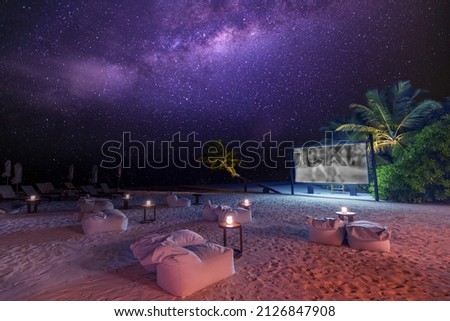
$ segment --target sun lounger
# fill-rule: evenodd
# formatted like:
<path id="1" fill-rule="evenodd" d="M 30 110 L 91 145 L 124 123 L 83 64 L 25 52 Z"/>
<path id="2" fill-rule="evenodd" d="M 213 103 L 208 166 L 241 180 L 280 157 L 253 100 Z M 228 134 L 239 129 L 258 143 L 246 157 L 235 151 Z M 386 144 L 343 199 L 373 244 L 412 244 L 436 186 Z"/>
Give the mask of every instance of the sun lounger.
<path id="1" fill-rule="evenodd" d="M 96 197 L 105 197 L 112 198 L 112 195 L 108 194 L 100 193 L 99 192 L 93 185 L 82 185 L 81 188 L 86 195 L 88 195 Z"/>
<path id="2" fill-rule="evenodd" d="M 11 185 L 0 185 L 0 199 L 9 200 L 22 200 L 25 198 L 15 193 Z"/>
<path id="3" fill-rule="evenodd" d="M 33 195 L 36 197 L 43 199 L 44 198 L 48 199 L 50 201 L 55 199 L 59 199 L 60 197 L 59 195 L 47 194 L 41 195 L 33 186 L 29 185 L 22 185 L 21 187 L 22 189 L 25 193 L 27 197 L 31 197 Z"/>
<path id="4" fill-rule="evenodd" d="M 115 191 L 109 188 L 109 186 L 105 183 L 101 183 L 100 185 L 102 190 L 102 194 L 109 195 L 111 195 L 113 197 L 119 197 L 123 196 L 123 193 Z"/>
<path id="5" fill-rule="evenodd" d="M 43 182 L 45 183 L 37 183 L 35 184 L 38 190 L 40 195 L 45 197 L 49 197 L 52 199 L 60 199 L 62 195 L 62 192 L 58 190 L 56 190 L 52 183 L 48 182 Z"/>

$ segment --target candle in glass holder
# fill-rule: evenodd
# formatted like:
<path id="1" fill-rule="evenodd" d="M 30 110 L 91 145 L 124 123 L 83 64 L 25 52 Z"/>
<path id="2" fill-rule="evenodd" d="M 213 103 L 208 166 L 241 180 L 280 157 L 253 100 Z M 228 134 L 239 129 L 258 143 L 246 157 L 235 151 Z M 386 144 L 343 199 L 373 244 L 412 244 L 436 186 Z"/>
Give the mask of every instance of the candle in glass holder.
<path id="1" fill-rule="evenodd" d="M 245 205 L 248 205 L 249 204 L 249 200 L 247 199 L 245 199 L 244 202 Z"/>
<path id="2" fill-rule="evenodd" d="M 30 198 L 30 200 L 35 200 L 36 198 L 36 196 L 35 195 L 31 195 Z"/>
<path id="3" fill-rule="evenodd" d="M 232 216 L 227 216 L 226 219 L 226 224 L 228 225 L 232 225 L 233 224 L 233 220 Z"/>
<path id="4" fill-rule="evenodd" d="M 130 197 L 130 194 L 126 194 L 125 197 L 127 199 L 131 198 Z"/>
<path id="5" fill-rule="evenodd" d="M 346 213 L 347 211 L 347 207 L 342 207 L 341 210 L 342 213 Z"/>
<path id="6" fill-rule="evenodd" d="M 150 206 L 151 205 L 151 201 L 149 200 L 147 200 L 146 203 L 147 206 Z"/>

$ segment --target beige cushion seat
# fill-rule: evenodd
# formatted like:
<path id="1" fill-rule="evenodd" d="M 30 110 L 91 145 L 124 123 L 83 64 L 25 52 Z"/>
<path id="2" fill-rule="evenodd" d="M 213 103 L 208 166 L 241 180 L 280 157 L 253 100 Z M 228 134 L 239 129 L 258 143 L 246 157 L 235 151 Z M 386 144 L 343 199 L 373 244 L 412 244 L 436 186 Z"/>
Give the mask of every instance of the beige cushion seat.
<path id="1" fill-rule="evenodd" d="M 209 200 L 204 206 L 202 210 L 202 215 L 203 219 L 210 221 L 214 221 L 223 222 L 225 221 L 227 216 L 231 216 L 235 222 L 242 224 L 248 223 L 252 221 L 252 214 L 251 210 L 249 210 L 242 208 L 233 208 L 227 205 L 220 205 L 212 204 Z"/>
<path id="2" fill-rule="evenodd" d="M 332 245 L 337 246 L 341 245 L 344 239 L 345 235 L 345 222 L 337 218 L 315 218 L 308 216 L 307 220 L 309 227 L 309 240 L 312 242 L 328 245 Z"/>
<path id="3" fill-rule="evenodd" d="M 114 209 L 110 209 L 102 211 L 84 214 L 81 223 L 84 234 L 88 235 L 92 235 L 97 234 L 108 232 L 116 232 L 123 231 L 127 230 L 128 224 L 128 220 L 126 216 L 120 210 Z"/>
<path id="4" fill-rule="evenodd" d="M 134 243 L 130 247 L 133 253 L 143 267 L 151 272 L 156 270 L 157 276 L 157 283 L 160 287 L 174 296 L 183 297 L 187 296 L 208 286 L 235 274 L 233 250 L 214 243 L 208 242 L 201 236 L 196 233 L 189 230 L 180 230 L 167 235 L 149 235 Z"/>
<path id="5" fill-rule="evenodd" d="M 177 195 L 173 194 L 165 196 L 165 200 L 167 205 L 172 208 L 175 207 L 189 207 L 191 206 L 191 202 L 188 198 L 178 197 Z"/>
<path id="6" fill-rule="evenodd" d="M 374 251 L 379 252 L 390 252 L 390 238 L 391 232 L 388 228 L 377 223 L 372 222 L 368 221 L 355 221 L 346 225 L 347 237 L 348 242 L 350 247 L 355 249 L 362 250 Z"/>

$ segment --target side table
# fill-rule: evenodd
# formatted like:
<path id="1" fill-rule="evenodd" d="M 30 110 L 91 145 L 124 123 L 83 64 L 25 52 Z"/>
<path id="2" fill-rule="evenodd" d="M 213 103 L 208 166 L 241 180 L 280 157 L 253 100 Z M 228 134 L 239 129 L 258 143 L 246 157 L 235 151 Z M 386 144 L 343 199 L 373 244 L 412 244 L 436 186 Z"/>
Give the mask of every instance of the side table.
<path id="1" fill-rule="evenodd" d="M 29 198 L 27 199 L 26 200 L 27 208 L 27 212 L 29 213 L 33 213 L 37 212 L 39 203 L 40 203 L 40 199 L 39 198 L 35 198 L 33 199 Z"/>
<path id="2" fill-rule="evenodd" d="M 156 220 L 156 204 L 151 204 L 149 205 L 145 204 L 140 206 L 143 206 L 144 212 L 143 220 L 140 222 L 141 224 L 148 223 L 152 222 Z M 151 208 L 153 208 L 153 218 L 149 218 L 149 219 L 146 218 L 147 210 Z"/>
<path id="3" fill-rule="evenodd" d="M 204 195 L 199 193 L 198 193 L 194 193 L 191 195 L 195 197 L 195 200 L 194 205 L 198 205 L 201 204 L 200 201 L 200 197 Z"/>
<path id="4" fill-rule="evenodd" d="M 226 248 L 227 246 L 227 230 L 238 229 L 239 229 L 239 249 L 235 249 L 233 248 L 234 253 L 234 257 L 237 258 L 241 257 L 243 253 L 243 238 L 242 225 L 239 223 L 234 223 L 228 224 L 225 222 L 221 222 L 217 225 L 219 225 L 219 227 L 223 229 L 223 243 Z"/>
<path id="5" fill-rule="evenodd" d="M 129 195 L 128 197 L 126 196 L 124 197 L 122 197 L 123 203 L 124 201 L 123 209 L 129 209 L 129 202 L 131 199 L 131 198 Z"/>
<path id="6" fill-rule="evenodd" d="M 338 211 L 336 213 L 341 220 L 348 222 L 353 222 L 356 218 L 356 213 L 352 212 L 346 212 Z"/>
<path id="7" fill-rule="evenodd" d="M 254 203 L 247 201 L 249 200 L 246 200 L 239 203 L 239 206 L 242 206 L 244 209 L 249 210 L 250 210 L 250 208 L 253 204 Z"/>

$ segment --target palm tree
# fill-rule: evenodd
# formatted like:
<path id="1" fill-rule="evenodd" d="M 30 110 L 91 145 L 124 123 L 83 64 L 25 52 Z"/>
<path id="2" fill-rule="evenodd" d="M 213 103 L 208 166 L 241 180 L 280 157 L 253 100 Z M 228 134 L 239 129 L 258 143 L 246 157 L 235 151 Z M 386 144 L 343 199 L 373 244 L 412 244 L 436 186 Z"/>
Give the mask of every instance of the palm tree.
<path id="1" fill-rule="evenodd" d="M 423 100 L 419 104 L 415 100 L 423 91 L 419 89 L 415 90 L 412 87 L 410 81 L 401 81 L 380 91 L 374 89 L 366 92 L 367 106 L 359 104 L 351 104 L 350 106 L 362 121 L 362 123 L 349 123 L 341 125 L 335 130 L 349 132 L 353 139 L 367 138 L 367 134 L 372 134 L 374 139 L 374 151 L 377 153 L 383 152 L 394 157 L 400 155 L 406 146 L 411 143 L 415 134 L 424 127 L 432 114 L 443 107 L 440 103 L 430 99 Z"/>
<path id="2" fill-rule="evenodd" d="M 213 170 L 222 170 L 224 169 L 228 171 L 232 177 L 241 177 L 237 172 L 235 167 L 239 165 L 240 161 L 237 157 L 237 153 L 232 150 L 227 152 L 225 144 L 220 140 L 210 142 L 208 149 L 208 154 L 201 156 L 200 161 L 204 164 L 209 165 L 207 166 Z"/>
<path id="3" fill-rule="evenodd" d="M 248 179 L 242 176 L 236 171 L 236 167 L 239 167 L 240 161 L 237 157 L 238 157 L 238 153 L 233 150 L 229 151 L 226 148 L 225 144 L 220 140 L 210 142 L 210 143 L 207 149 L 208 153 L 200 157 L 199 161 L 206 165 L 213 170 L 225 170 L 230 173 L 232 178 L 237 178 L 241 180 L 246 184 L 244 188 L 246 192 L 247 187 L 247 183 L 257 185 L 269 191 L 279 194 L 280 192 L 272 188 Z"/>

